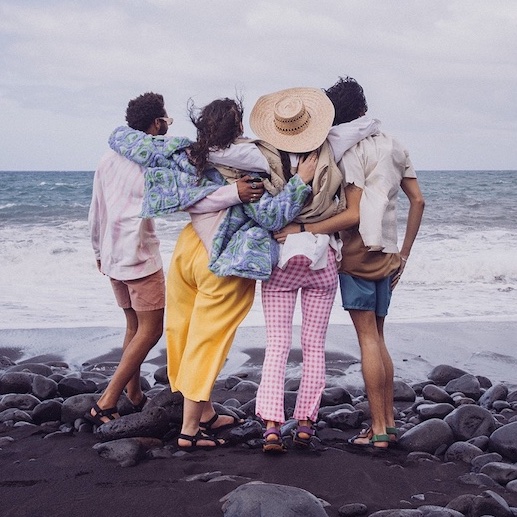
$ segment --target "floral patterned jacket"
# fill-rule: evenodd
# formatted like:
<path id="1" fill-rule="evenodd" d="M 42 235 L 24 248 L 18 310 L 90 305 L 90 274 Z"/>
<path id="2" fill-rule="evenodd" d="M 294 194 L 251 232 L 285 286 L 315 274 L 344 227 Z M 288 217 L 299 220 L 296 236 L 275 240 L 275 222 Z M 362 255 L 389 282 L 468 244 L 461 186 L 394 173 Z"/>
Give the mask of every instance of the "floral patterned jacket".
<path id="1" fill-rule="evenodd" d="M 209 269 L 218 276 L 237 276 L 259 280 L 267 280 L 278 262 L 279 248 L 271 232 L 279 230 L 299 215 L 312 189 L 294 175 L 276 197 L 266 192 L 258 202 L 230 206 L 214 237 L 209 262 Z M 122 125 L 113 131 L 109 139 L 109 145 L 115 151 L 145 168 L 145 184 L 142 217 L 155 217 L 187 209 L 225 184 L 225 178 L 215 169 L 210 169 L 200 176 L 195 168 L 188 160 L 186 150 L 191 142 L 186 138 L 179 137 L 171 138 L 155 137 Z"/>

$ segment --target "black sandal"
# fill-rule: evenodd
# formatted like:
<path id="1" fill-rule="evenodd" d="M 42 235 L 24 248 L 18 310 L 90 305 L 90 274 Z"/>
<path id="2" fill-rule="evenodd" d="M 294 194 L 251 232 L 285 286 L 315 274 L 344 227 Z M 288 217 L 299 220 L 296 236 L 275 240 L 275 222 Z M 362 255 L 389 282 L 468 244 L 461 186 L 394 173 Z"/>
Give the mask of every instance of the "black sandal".
<path id="1" fill-rule="evenodd" d="M 84 418 L 90 422 L 95 425 L 100 426 L 108 422 L 101 419 L 103 418 L 108 418 L 108 421 L 114 420 L 118 417 L 113 416 L 118 413 L 118 409 L 116 406 L 111 408 L 103 409 L 100 408 L 96 402 L 91 409 L 86 414 L 85 412 Z M 95 415 L 90 414 L 93 409 L 95 411 Z"/>
<path id="2" fill-rule="evenodd" d="M 178 443 L 178 449 L 183 451 L 206 450 L 211 450 L 223 445 L 224 445 L 224 442 L 206 434 L 200 429 L 195 435 L 179 434 L 177 439 L 182 439 L 191 442 L 191 446 L 180 446 Z M 208 441 L 214 443 L 214 445 L 197 445 L 197 442 L 201 440 Z"/>
<path id="3" fill-rule="evenodd" d="M 297 428 L 292 431 L 293 444 L 301 448 L 309 448 L 311 444 L 311 440 L 314 435 L 315 437 L 315 431 L 313 427 L 298 425 Z M 300 436 L 300 433 L 308 435 L 307 438 Z"/>
<path id="4" fill-rule="evenodd" d="M 148 400 L 147 396 L 145 394 L 141 394 L 143 395 L 141 401 L 137 404 L 133 404 L 131 403 L 132 408 L 132 412 L 135 413 L 141 412 L 144 408 L 144 407 Z"/>
<path id="5" fill-rule="evenodd" d="M 215 434 L 223 431 L 229 429 L 233 428 L 244 423 L 244 420 L 238 418 L 232 415 L 225 414 L 221 415 L 217 413 L 213 413 L 215 414 L 206 422 L 200 422 L 199 425 L 202 430 L 208 433 Z M 219 416 L 228 416 L 232 418 L 233 422 L 228 424 L 222 425 L 218 427 L 213 427 L 217 420 L 218 420 Z"/>

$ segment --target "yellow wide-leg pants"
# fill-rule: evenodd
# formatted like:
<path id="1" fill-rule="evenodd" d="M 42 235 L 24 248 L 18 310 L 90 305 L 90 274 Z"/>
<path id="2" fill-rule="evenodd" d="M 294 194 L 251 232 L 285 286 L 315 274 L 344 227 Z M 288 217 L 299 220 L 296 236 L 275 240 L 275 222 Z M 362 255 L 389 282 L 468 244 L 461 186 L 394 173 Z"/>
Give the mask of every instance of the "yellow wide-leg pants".
<path id="1" fill-rule="evenodd" d="M 235 336 L 238 327 L 251 308 L 254 300 L 255 281 L 235 276 L 219 277 L 209 271 L 207 251 L 190 223 L 179 236 L 171 261 L 167 279 L 166 334 L 168 376 L 172 391 L 180 391 L 184 397 L 197 402 L 209 400 L 213 386 L 224 364 Z"/>

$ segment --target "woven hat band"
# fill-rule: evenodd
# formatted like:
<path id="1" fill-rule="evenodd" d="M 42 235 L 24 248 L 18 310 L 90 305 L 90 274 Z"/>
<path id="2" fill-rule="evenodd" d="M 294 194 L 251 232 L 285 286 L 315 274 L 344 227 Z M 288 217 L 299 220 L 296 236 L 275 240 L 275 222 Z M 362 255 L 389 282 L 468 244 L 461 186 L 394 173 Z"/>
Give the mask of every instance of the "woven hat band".
<path id="1" fill-rule="evenodd" d="M 285 97 L 276 103 L 274 109 L 274 123 L 276 130 L 285 135 L 292 135 L 302 133 L 308 125 L 310 120 L 310 115 L 301 99 L 297 97 Z"/>

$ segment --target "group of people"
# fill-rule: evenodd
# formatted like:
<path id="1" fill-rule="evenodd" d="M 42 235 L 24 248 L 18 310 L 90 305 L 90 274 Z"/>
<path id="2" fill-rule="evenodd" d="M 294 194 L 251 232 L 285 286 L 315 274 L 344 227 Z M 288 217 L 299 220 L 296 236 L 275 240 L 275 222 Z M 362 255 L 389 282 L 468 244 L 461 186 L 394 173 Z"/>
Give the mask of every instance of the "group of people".
<path id="1" fill-rule="evenodd" d="M 116 403 L 125 388 L 134 411 L 142 411 L 147 399 L 140 386 L 140 364 L 162 335 L 164 314 L 167 354 L 167 371 L 172 391 L 180 391 L 184 398 L 182 427 L 176 443 L 183 450 L 210 449 L 224 444 L 219 431 L 242 423 L 233 416 L 215 413 L 210 394 L 233 342 L 236 330 L 253 305 L 256 281 L 260 279 L 266 327 L 266 346 L 262 375 L 256 399 L 256 414 L 265 422 L 264 452 L 285 452 L 280 426 L 285 422 L 284 387 L 287 360 L 292 341 L 292 324 L 297 294 L 301 293 L 303 370 L 293 416 L 298 422 L 292 440 L 298 447 L 310 447 L 325 382 L 325 340 L 332 307 L 339 284 L 344 309 L 349 312 L 358 336 L 365 387 L 371 413 L 371 425 L 349 441 L 352 446 L 386 449 L 397 437 L 393 411 L 393 365 L 384 340 L 383 328 L 393 290 L 401 276 L 422 220 L 424 201 L 407 151 L 394 139 L 380 130 L 380 121 L 365 116 L 368 108 L 363 89 L 353 78 L 345 77 L 328 89 L 293 88 L 265 95 L 252 108 L 249 123 L 258 139 L 243 139 L 243 108 L 241 100 L 218 99 L 199 110 L 191 104 L 188 112 L 197 132 L 197 140 L 164 137 L 171 122 L 160 94 L 146 93 L 129 102 L 126 114 L 127 126 L 118 127 L 109 138 L 110 149 L 102 159 L 95 173 L 89 223 L 98 269 L 110 278 L 118 305 L 125 311 L 127 324 L 121 361 L 104 393 L 85 416 L 97 426 L 119 417 Z M 179 211 L 188 212 L 191 220 L 179 235 L 165 281 L 153 218 Z M 397 247 L 396 205 L 399 188 L 407 195 L 410 205 L 402 247 Z"/>

